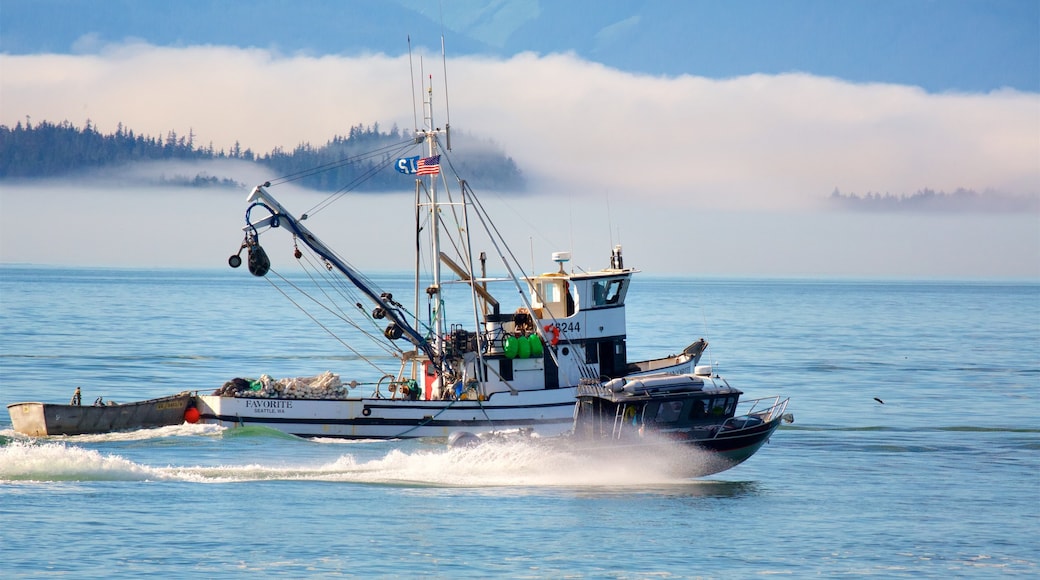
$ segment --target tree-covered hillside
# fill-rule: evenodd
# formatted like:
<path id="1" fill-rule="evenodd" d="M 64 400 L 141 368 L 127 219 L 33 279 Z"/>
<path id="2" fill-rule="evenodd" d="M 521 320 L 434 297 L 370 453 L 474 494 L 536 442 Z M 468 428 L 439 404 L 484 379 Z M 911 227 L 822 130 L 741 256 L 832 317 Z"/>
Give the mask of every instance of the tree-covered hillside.
<path id="1" fill-rule="evenodd" d="M 230 151 L 196 144 L 193 132 L 181 136 L 170 130 L 165 138 L 140 135 L 120 124 L 115 132 L 102 135 L 88 120 L 83 128 L 77 128 L 67 121 L 61 123 L 41 122 L 33 124 L 28 121 L 11 128 L 0 124 L 0 178 L 48 178 L 78 175 L 94 170 L 144 162 L 170 160 L 185 161 L 231 159 L 252 162 L 270 168 L 271 178 L 293 176 L 300 185 L 318 190 L 335 191 L 345 187 L 365 191 L 399 190 L 410 185 L 409 179 L 393 170 L 394 161 L 400 157 L 419 155 L 420 151 L 410 136 L 403 135 L 396 126 L 386 133 L 377 124 L 371 127 L 355 126 L 344 136 L 335 136 L 320 147 L 305 143 L 288 152 L 280 147 L 268 153 L 258 154 L 236 142 Z M 517 190 L 523 188 L 523 178 L 514 161 L 496 148 L 464 134 L 455 134 L 453 144 L 462 146 L 464 152 L 452 157 L 460 173 L 479 183 L 480 187 L 504 190 Z M 217 177 L 187 183 L 191 185 L 211 185 L 225 181 Z"/>

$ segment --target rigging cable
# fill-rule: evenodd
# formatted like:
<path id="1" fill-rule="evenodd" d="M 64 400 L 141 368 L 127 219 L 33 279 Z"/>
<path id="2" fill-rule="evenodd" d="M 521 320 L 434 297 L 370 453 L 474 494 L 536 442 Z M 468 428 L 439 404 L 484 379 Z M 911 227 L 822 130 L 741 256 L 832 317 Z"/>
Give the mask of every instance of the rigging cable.
<path id="1" fill-rule="evenodd" d="M 294 286 L 300 292 L 311 300 L 363 334 L 374 343 L 378 344 L 387 354 L 400 358 L 404 351 L 400 348 L 390 349 L 386 342 L 378 338 L 371 332 L 361 327 L 359 323 L 355 322 L 351 316 L 337 306 L 339 313 L 333 312 L 331 307 L 324 304 L 315 299 L 304 291 Z M 350 291 L 350 287 L 341 278 L 322 274 L 321 278 L 325 280 L 339 292 L 340 296 L 348 302 L 359 304 L 358 296 Z M 301 261 L 301 268 L 332 305 L 338 305 L 335 301 L 315 278 L 311 270 L 315 272 L 325 272 L 326 270 L 319 268 L 311 262 L 310 257 L 305 257 L 307 264 L 311 269 L 306 268 Z M 365 318 L 371 325 L 377 335 L 382 335 L 382 331 L 372 318 L 362 309 L 365 314 Z"/>
<path id="2" fill-rule="evenodd" d="M 264 278 L 274 288 L 289 300 L 296 307 L 341 344 L 379 372 L 384 372 L 374 362 L 351 346 L 345 341 L 337 335 L 329 328 L 303 307 L 295 300 L 282 288 L 265 276 Z M 272 269 L 271 272 L 289 285 L 299 290 L 300 289 L 290 282 L 283 276 Z M 301 291 L 306 297 L 307 293 Z"/>
<path id="3" fill-rule="evenodd" d="M 383 290 L 373 281 L 355 268 L 349 265 L 349 262 L 341 256 L 329 249 L 333 256 L 342 263 L 349 266 L 356 278 L 374 293 L 384 294 Z M 397 311 L 404 315 L 404 318 L 415 316 L 402 305 L 396 302 L 392 302 L 391 305 Z M 431 328 L 420 325 L 415 332 L 424 331 L 429 333 Z M 346 285 L 339 277 L 333 277 L 332 279 L 340 280 L 340 283 Z"/>
<path id="4" fill-rule="evenodd" d="M 557 243 L 546 236 L 541 226 L 531 221 L 528 216 L 528 213 L 517 211 L 515 207 L 505 198 L 499 195 L 493 195 L 496 201 L 509 209 L 513 216 L 527 226 L 527 229 L 535 233 L 540 240 L 551 247 L 559 247 Z M 450 170 L 456 177 L 460 174 L 456 170 L 450 157 L 445 155 Z M 467 185 L 472 193 L 473 187 L 469 186 L 467 180 Z"/>
<path id="5" fill-rule="evenodd" d="M 487 215 L 486 211 L 468 182 L 460 180 L 464 187 L 469 189 L 471 193 L 472 204 L 481 223 L 488 234 L 490 241 L 495 248 L 502 263 L 506 268 L 510 275 L 516 281 L 516 288 L 523 303 L 531 310 L 532 306 L 526 294 L 519 285 L 519 280 L 529 278 L 510 248 L 504 243 L 504 238 L 497 228 Z M 586 361 L 577 363 L 579 372 L 584 378 L 598 380 L 599 376 L 591 364 Z M 553 350 L 549 348 L 550 355 L 559 367 L 559 360 Z M 545 339 L 542 328 L 535 328 L 536 332 Z M 522 276 L 518 278 L 513 271 L 513 265 Z M 580 353 L 580 349 L 573 352 Z M 506 248 L 504 254 L 502 247 Z M 565 336 L 567 331 L 563 330 Z"/>
<path id="6" fill-rule="evenodd" d="M 413 431 L 426 426 L 446 411 L 454 406 L 459 401 L 457 400 L 451 400 L 450 403 L 434 415 L 425 417 L 420 423 L 398 434 L 395 438 L 402 438 Z"/>
<path id="7" fill-rule="evenodd" d="M 364 153 L 347 157 L 332 161 L 313 167 L 270 180 L 269 185 L 279 185 L 292 182 L 355 162 L 365 160 L 371 157 L 377 156 L 383 152 L 392 149 L 403 146 L 409 146 L 414 144 L 414 139 L 408 139 L 408 140 L 385 145 Z"/>
<path id="8" fill-rule="evenodd" d="M 314 205 L 311 209 L 304 213 L 304 215 L 313 215 L 321 211 L 334 203 L 361 184 L 395 163 L 398 156 L 410 147 L 414 146 L 414 142 L 410 141 L 396 144 L 396 149 L 385 154 L 381 163 L 371 166 L 355 179 L 328 196 L 320 202 Z"/>

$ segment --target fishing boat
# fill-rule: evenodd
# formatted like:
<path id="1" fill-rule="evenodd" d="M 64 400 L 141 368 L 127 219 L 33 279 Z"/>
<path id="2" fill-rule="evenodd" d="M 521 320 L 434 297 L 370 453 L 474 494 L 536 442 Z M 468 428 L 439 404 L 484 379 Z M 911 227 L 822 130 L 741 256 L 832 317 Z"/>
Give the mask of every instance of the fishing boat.
<path id="1" fill-rule="evenodd" d="M 193 418 L 194 394 L 188 391 L 169 396 L 127 403 L 105 402 L 99 397 L 92 406 L 79 404 L 79 388 L 71 404 L 58 404 L 35 402 L 21 402 L 7 405 L 14 430 L 20 433 L 35 437 L 94 434 L 178 425 Z"/>
<path id="2" fill-rule="evenodd" d="M 265 426 L 299 436 L 362 439 L 446 438 L 457 432 L 479 434 L 519 428 L 545 437 L 572 433 L 580 387 L 650 376 L 684 376 L 693 373 L 708 345 L 704 338 L 646 360 L 629 360 L 625 301 L 637 270 L 625 265 L 621 244 L 611 246 L 609 263 L 600 269 L 570 268 L 571 251 L 552 252 L 552 266 L 542 273 L 528 273 L 514 255 L 471 185 L 455 173 L 449 122 L 442 131 L 433 124 L 432 90 L 424 90 L 424 120 L 406 146 L 420 148 L 419 154 L 395 159 L 384 154 L 391 168 L 414 177 L 415 271 L 412 301 L 407 306 L 358 270 L 303 224 L 315 212 L 293 213 L 270 191 L 288 177 L 254 187 L 247 199 L 243 243 L 227 262 L 236 269 L 245 261 L 251 274 L 301 293 L 303 298 L 291 298 L 296 305 L 321 303 L 306 314 L 330 313 L 355 335 L 381 342 L 390 363 L 379 365 L 322 322 L 322 327 L 375 371 L 367 381 L 328 370 L 315 376 L 279 378 L 235 378 L 211 394 L 196 397 L 201 421 L 226 426 Z M 309 291 L 272 269 L 271 260 L 259 240 L 279 235 L 305 272 L 300 278 L 334 290 Z M 461 305 L 462 314 L 452 319 L 447 310 Z M 499 274 L 488 276 L 488 255 Z M 460 290 L 464 296 L 453 303 L 446 297 Z M 326 298 L 346 303 L 325 305 Z"/>
<path id="3" fill-rule="evenodd" d="M 266 426 L 300 436 L 375 439 L 447 437 L 455 431 L 484 432 L 527 427 L 547 437 L 571 432 L 578 385 L 583 381 L 692 372 L 708 344 L 702 338 L 675 353 L 648 360 L 628 361 L 624 301 L 635 270 L 623 267 L 620 247 L 615 248 L 611 267 L 599 271 L 566 273 L 562 267 L 569 256 L 558 252 L 554 257 L 562 266 L 558 271 L 512 279 L 493 279 L 473 277 L 444 254 L 440 258 L 460 274 L 456 280 L 436 280 L 425 293 L 433 317 L 416 326 L 391 295 L 368 286 L 373 283 L 358 276 L 260 186 L 250 199 L 272 209 L 280 227 L 288 229 L 338 271 L 353 279 L 374 304 L 370 319 L 387 323 L 379 337 L 391 341 L 406 340 L 411 348 L 397 354 L 398 372 L 381 374 L 370 385 L 371 392 L 355 395 L 364 381 L 345 381 L 329 371 L 310 378 L 231 380 L 212 395 L 198 395 L 200 421 L 229 426 Z M 478 298 L 477 311 L 483 313 L 475 331 L 442 320 L 438 288 L 451 283 L 466 283 Z M 515 295 L 518 283 L 523 290 L 520 305 L 506 311 L 491 291 L 491 283 L 507 284 Z M 248 246 L 256 253 L 257 240 L 249 239 Z"/>

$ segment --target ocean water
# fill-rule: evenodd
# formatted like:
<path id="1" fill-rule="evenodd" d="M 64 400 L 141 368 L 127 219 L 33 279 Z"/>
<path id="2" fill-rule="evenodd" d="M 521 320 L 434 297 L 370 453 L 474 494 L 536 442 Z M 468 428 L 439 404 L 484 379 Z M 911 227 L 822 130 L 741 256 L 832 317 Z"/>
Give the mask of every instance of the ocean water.
<path id="1" fill-rule="evenodd" d="M 15 433 L 5 412 L 0 419 L 0 572 L 4 578 L 191 576 L 199 577 L 722 578 L 765 576 L 987 577 L 1040 575 L 1040 285 L 1029 283 L 695 279 L 638 275 L 629 297 L 629 349 L 632 359 L 677 351 L 700 336 L 710 340 L 709 359 L 747 397 L 787 394 L 796 423 L 782 427 L 758 454 L 734 469 L 703 479 L 675 480 L 647 456 L 592 460 L 515 443 L 452 451 L 432 442 L 355 442 L 304 440 L 261 429 L 187 425 L 127 433 L 32 440 Z M 135 400 L 187 390 L 211 391 L 235 376 L 302 376 L 332 370 L 349 379 L 369 368 L 263 282 L 238 271 L 72 269 L 0 266 L 0 401 L 66 402 L 80 385 L 84 399 Z M 389 274 L 380 281 L 402 292 L 408 278 Z"/>

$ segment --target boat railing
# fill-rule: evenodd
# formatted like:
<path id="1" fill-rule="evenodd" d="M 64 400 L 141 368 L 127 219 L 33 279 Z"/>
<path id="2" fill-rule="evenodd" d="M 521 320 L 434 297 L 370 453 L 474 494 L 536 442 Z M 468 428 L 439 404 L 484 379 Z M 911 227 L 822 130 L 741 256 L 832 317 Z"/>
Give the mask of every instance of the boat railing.
<path id="1" fill-rule="evenodd" d="M 783 398 L 780 396 L 774 396 L 755 399 L 745 400 L 739 402 L 737 411 L 734 417 L 729 420 L 730 421 L 744 417 L 755 417 L 760 419 L 765 422 L 769 422 L 783 415 L 789 402 L 789 398 Z"/>
<path id="2" fill-rule="evenodd" d="M 747 428 L 746 422 L 748 418 L 755 418 L 765 424 L 782 417 L 789 402 L 789 397 L 781 400 L 781 396 L 775 396 L 741 401 L 738 406 L 735 416 L 729 418 L 717 427 L 713 427 L 714 433 L 711 438 L 715 439 L 726 433 L 732 433 L 734 429 L 740 429 Z M 760 425 L 756 422 L 755 426 Z"/>
<path id="3" fill-rule="evenodd" d="M 616 395 L 613 390 L 605 386 L 602 382 L 589 379 L 581 379 L 577 387 L 576 392 L 576 396 L 592 396 L 607 399 L 613 401 Z"/>

